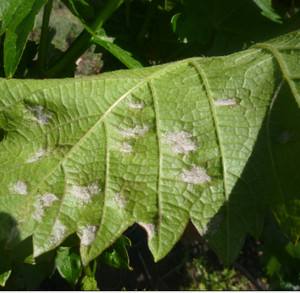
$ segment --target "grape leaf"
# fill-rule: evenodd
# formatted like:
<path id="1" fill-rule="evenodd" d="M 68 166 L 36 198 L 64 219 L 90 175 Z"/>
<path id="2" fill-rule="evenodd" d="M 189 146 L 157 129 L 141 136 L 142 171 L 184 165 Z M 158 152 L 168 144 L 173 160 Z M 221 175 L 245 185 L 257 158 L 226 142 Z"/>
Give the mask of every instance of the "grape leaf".
<path id="1" fill-rule="evenodd" d="M 4 287 L 11 274 L 11 270 L 5 272 L 0 274 L 0 286 Z"/>
<path id="2" fill-rule="evenodd" d="M 75 286 L 81 274 L 82 269 L 79 255 L 69 247 L 61 247 L 57 250 L 57 254 L 55 259 L 56 267 L 60 275 L 72 285 Z"/>
<path id="3" fill-rule="evenodd" d="M 0 127 L 4 134 L 0 146 L 1 175 L 0 210 L 16 219 L 19 240 L 33 236 L 34 256 L 39 255 L 57 247 L 71 234 L 77 233 L 81 241 L 80 251 L 83 263 L 87 264 L 118 239 L 127 228 L 137 222 L 146 230 L 150 249 L 156 261 L 164 257 L 180 238 L 190 219 L 201 235 L 208 237 L 211 245 L 226 264 L 232 262 L 237 256 L 247 233 L 258 236 L 261 231 L 266 210 L 272 207 L 279 223 L 292 238 L 299 238 L 299 176 L 300 118 L 299 114 L 300 94 L 300 32 L 294 32 L 235 54 L 224 57 L 194 58 L 155 67 L 118 71 L 85 78 L 50 80 L 0 80 Z M 13 234 L 1 236 L 7 247 L 13 243 Z"/>
<path id="4" fill-rule="evenodd" d="M 0 34 L 5 32 L 4 49 L 4 65 L 5 75 L 8 77 L 12 77 L 16 70 L 19 63 L 28 38 L 29 34 L 33 28 L 35 17 L 42 7 L 45 4 L 46 0 L 15 0 L 11 1 L 4 1 L 3 4 L 0 4 L 0 22 L 2 19 L 2 23 L 0 29 Z"/>
<path id="5" fill-rule="evenodd" d="M 270 0 L 253 0 L 258 7 L 262 10 L 262 14 L 266 17 L 274 21 L 275 22 L 279 22 L 279 23 L 283 22 L 281 20 L 280 14 L 279 16 L 274 10 L 272 6 L 272 1 Z"/>

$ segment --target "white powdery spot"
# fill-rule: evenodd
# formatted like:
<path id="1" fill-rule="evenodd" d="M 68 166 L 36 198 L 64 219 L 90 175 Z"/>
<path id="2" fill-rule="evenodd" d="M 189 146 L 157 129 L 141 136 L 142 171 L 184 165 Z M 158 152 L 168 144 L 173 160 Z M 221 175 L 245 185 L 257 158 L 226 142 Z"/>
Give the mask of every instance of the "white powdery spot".
<path id="1" fill-rule="evenodd" d="M 128 138 L 132 138 L 140 136 L 142 136 L 149 131 L 149 127 L 147 126 L 142 126 L 144 127 L 138 126 L 133 127 L 135 128 L 129 128 L 121 130 L 120 131 L 121 135 L 124 137 Z"/>
<path id="2" fill-rule="evenodd" d="M 120 193 L 116 193 L 114 199 L 115 202 L 119 208 L 124 209 L 126 206 L 127 202 L 123 195 Z"/>
<path id="3" fill-rule="evenodd" d="M 44 207 L 50 207 L 53 203 L 54 202 L 58 200 L 58 197 L 55 195 L 51 193 L 46 193 L 42 195 L 40 199 Z"/>
<path id="4" fill-rule="evenodd" d="M 196 151 L 196 145 L 192 140 L 192 135 L 189 133 L 184 131 L 180 131 L 180 132 L 169 133 L 165 135 L 165 136 L 167 143 L 171 145 L 171 148 L 174 153 L 179 154 L 186 154 L 192 151 Z"/>
<path id="5" fill-rule="evenodd" d="M 64 237 L 67 231 L 67 227 L 63 224 L 62 224 L 60 220 L 56 220 L 56 222 L 54 224 L 50 238 L 50 245 L 52 245 L 53 246 L 58 244 Z"/>
<path id="6" fill-rule="evenodd" d="M 155 225 L 150 223 L 137 223 L 146 231 L 148 238 L 149 239 L 150 239 L 154 236 L 155 230 Z"/>
<path id="7" fill-rule="evenodd" d="M 237 105 L 237 104 L 236 100 L 232 98 L 227 98 L 229 99 L 219 99 L 214 101 L 214 104 L 217 106 L 233 106 Z"/>
<path id="8" fill-rule="evenodd" d="M 96 235 L 97 227 L 92 225 L 88 225 L 80 229 L 78 233 L 81 240 L 81 244 L 84 246 L 89 246 L 95 239 Z"/>
<path id="9" fill-rule="evenodd" d="M 133 148 L 132 147 L 129 143 L 126 142 L 122 143 L 122 144 L 120 148 L 120 151 L 123 153 L 129 154 L 132 153 Z"/>
<path id="10" fill-rule="evenodd" d="M 210 181 L 211 179 L 211 177 L 207 174 L 206 170 L 200 167 L 193 166 L 191 170 L 184 170 L 182 174 L 181 175 L 182 180 L 187 183 L 194 184 L 202 184 Z"/>
<path id="11" fill-rule="evenodd" d="M 21 195 L 27 195 L 28 193 L 27 188 L 27 184 L 25 182 L 21 181 L 17 181 L 15 184 L 11 185 L 9 189 L 11 193 L 15 193 Z"/>
<path id="12" fill-rule="evenodd" d="M 34 211 L 32 216 L 34 220 L 35 220 L 39 222 L 41 222 L 42 219 L 44 215 L 44 206 L 43 208 L 41 201 L 39 199 L 35 202 L 34 207 Z"/>
<path id="13" fill-rule="evenodd" d="M 87 186 L 87 188 L 89 192 L 92 196 L 98 194 L 101 190 L 98 184 L 99 183 L 94 182 Z"/>
<path id="14" fill-rule="evenodd" d="M 98 194 L 101 190 L 97 183 L 93 183 L 87 186 L 82 186 L 74 185 L 70 187 L 70 194 L 77 199 L 82 203 L 85 204 L 89 203 L 94 195 Z"/>
<path id="15" fill-rule="evenodd" d="M 38 196 L 37 200 L 34 205 L 35 211 L 34 209 L 33 217 L 36 221 L 40 222 L 41 221 L 43 216 L 44 216 L 45 210 L 45 208 L 50 207 L 53 203 L 54 202 L 58 200 L 57 196 L 51 193 L 46 193 L 43 195 L 38 195 Z"/>
<path id="16" fill-rule="evenodd" d="M 137 110 L 140 110 L 144 108 L 144 104 L 143 102 L 137 103 L 133 102 L 129 102 L 128 105 L 129 108 Z"/>
<path id="17" fill-rule="evenodd" d="M 52 117 L 52 115 L 44 109 L 44 107 L 40 105 L 35 105 L 37 106 L 30 106 L 29 109 L 32 112 L 36 119 L 38 123 L 39 123 L 43 125 L 48 123 L 50 118 Z"/>
<path id="18" fill-rule="evenodd" d="M 46 153 L 47 152 L 43 149 L 39 149 L 35 154 L 26 161 L 28 163 L 32 163 L 37 161 L 41 159 Z"/>

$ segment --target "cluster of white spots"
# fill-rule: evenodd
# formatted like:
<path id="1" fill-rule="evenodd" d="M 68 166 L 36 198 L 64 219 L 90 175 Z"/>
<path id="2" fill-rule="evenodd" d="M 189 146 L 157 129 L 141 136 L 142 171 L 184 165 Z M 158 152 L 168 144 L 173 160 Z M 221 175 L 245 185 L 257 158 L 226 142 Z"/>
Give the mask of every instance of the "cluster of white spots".
<path id="1" fill-rule="evenodd" d="M 192 151 L 196 151 L 196 145 L 191 138 L 193 137 L 190 133 L 183 131 L 178 131 L 180 132 L 175 132 L 169 133 L 165 135 L 166 142 L 171 145 L 171 148 L 174 153 L 179 154 L 186 154 Z"/>
<path id="2" fill-rule="evenodd" d="M 87 186 L 87 189 L 92 196 L 98 194 L 101 190 L 97 182 L 94 182 Z"/>
<path id="3" fill-rule="evenodd" d="M 39 160 L 46 154 L 46 150 L 45 150 L 41 148 L 42 149 L 40 149 L 27 160 L 26 163 L 31 163 L 35 162 Z"/>
<path id="4" fill-rule="evenodd" d="M 155 225 L 150 223 L 137 223 L 146 231 L 148 238 L 149 239 L 150 239 L 154 236 L 155 230 Z"/>
<path id="5" fill-rule="evenodd" d="M 207 174 L 206 170 L 201 167 L 193 166 L 192 169 L 188 170 L 183 170 L 181 177 L 183 181 L 184 182 L 192 184 L 202 184 L 210 181 L 211 179 L 211 177 Z"/>
<path id="6" fill-rule="evenodd" d="M 64 237 L 67 231 L 67 227 L 63 224 L 62 224 L 60 220 L 56 220 L 54 224 L 50 238 L 50 245 L 53 246 L 58 244 Z"/>
<path id="7" fill-rule="evenodd" d="M 85 226 L 78 231 L 79 236 L 81 240 L 81 245 L 85 246 L 89 246 L 95 239 L 96 235 L 97 227 L 92 225 L 89 225 Z"/>
<path id="8" fill-rule="evenodd" d="M 115 194 L 114 200 L 118 207 L 122 209 L 124 209 L 126 206 L 127 202 L 123 195 L 122 194 L 118 192 L 118 193 Z"/>
<path id="9" fill-rule="evenodd" d="M 139 110 L 143 109 L 144 107 L 144 103 L 142 102 L 136 103 L 138 102 L 132 102 L 132 101 L 128 103 L 128 107 L 132 109 Z"/>
<path id="10" fill-rule="evenodd" d="M 93 196 L 98 194 L 101 190 L 98 184 L 96 182 L 91 184 L 87 186 L 82 186 L 74 185 L 70 187 L 70 191 L 69 192 L 74 198 L 78 199 L 81 203 L 86 204 L 90 202 Z"/>
<path id="11" fill-rule="evenodd" d="M 140 136 L 142 136 L 148 132 L 149 131 L 149 127 L 147 126 L 136 126 L 133 128 L 129 128 L 120 130 L 120 134 L 124 137 L 128 138 L 132 138 Z"/>
<path id="12" fill-rule="evenodd" d="M 218 99 L 214 101 L 214 104 L 217 106 L 235 106 L 237 103 L 235 99 L 231 98 L 225 99 L 226 98 L 222 99 Z"/>
<path id="13" fill-rule="evenodd" d="M 27 185 L 25 182 L 21 181 L 17 181 L 17 182 L 11 185 L 9 189 L 10 192 L 13 193 L 21 195 L 26 195 L 28 194 Z"/>
<path id="14" fill-rule="evenodd" d="M 43 195 L 38 195 L 37 201 L 35 202 L 34 207 L 35 209 L 33 214 L 33 218 L 39 222 L 41 221 L 43 216 L 44 216 L 45 210 L 45 208 L 50 207 L 53 203 L 54 202 L 58 200 L 57 196 L 51 193 L 46 193 Z"/>
<path id="15" fill-rule="evenodd" d="M 32 112 L 36 119 L 38 123 L 43 125 L 48 123 L 52 115 L 44 109 L 44 107 L 40 105 L 35 105 L 37 106 L 30 106 L 29 109 Z"/>
<path id="16" fill-rule="evenodd" d="M 123 153 L 129 154 L 132 153 L 133 149 L 131 145 L 129 143 L 125 142 L 124 142 L 121 144 L 120 151 Z"/>

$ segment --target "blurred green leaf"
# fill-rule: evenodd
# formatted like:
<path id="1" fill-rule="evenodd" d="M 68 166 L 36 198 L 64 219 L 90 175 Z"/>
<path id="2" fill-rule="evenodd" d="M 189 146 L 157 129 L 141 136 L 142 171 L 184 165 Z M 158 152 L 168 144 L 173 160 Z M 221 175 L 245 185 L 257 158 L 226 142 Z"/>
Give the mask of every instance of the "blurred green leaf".
<path id="1" fill-rule="evenodd" d="M 97 31 L 94 30 L 87 24 L 86 19 L 81 12 L 78 11 L 78 1 L 72 0 L 68 0 L 69 6 L 71 11 L 82 23 L 84 27 L 92 36 L 92 42 L 102 47 L 114 56 L 125 65 L 128 69 L 136 68 L 140 68 L 144 66 L 141 63 L 133 57 L 131 53 L 125 50 L 114 43 L 114 38 L 107 37 L 105 30 L 102 28 Z M 87 6 L 90 7 L 92 6 Z"/>
<path id="2" fill-rule="evenodd" d="M 5 29 L 8 27 L 12 20 L 15 13 L 18 8 L 24 1 L 25 0 L 11 0 L 9 1 L 0 1 L 0 35 L 4 33 Z"/>
<path id="3" fill-rule="evenodd" d="M 81 284 L 81 289 L 85 291 L 94 291 L 99 290 L 97 283 L 97 282 L 93 276 L 87 276 L 87 275 L 82 279 Z"/>
<path id="4" fill-rule="evenodd" d="M 300 259 L 300 243 L 294 244 L 291 242 L 289 242 L 286 247 L 286 250 L 290 256 L 294 257 L 292 258 Z"/>
<path id="5" fill-rule="evenodd" d="M 277 14 L 274 10 L 272 6 L 272 0 L 253 0 L 256 5 L 262 10 L 262 14 L 266 17 L 275 22 L 282 23 L 280 15 Z"/>
<path id="6" fill-rule="evenodd" d="M 176 5 L 181 1 L 179 0 L 164 0 L 164 8 L 166 11 L 170 11 L 176 7 Z"/>
<path id="7" fill-rule="evenodd" d="M 266 269 L 267 275 L 272 276 L 278 273 L 279 273 L 280 269 L 281 269 L 281 265 L 277 258 L 275 256 L 271 256 L 266 265 Z"/>
<path id="8" fill-rule="evenodd" d="M 80 21 L 86 24 L 87 22 L 95 17 L 95 10 L 94 8 L 89 1 L 83 0 L 63 0 L 63 2 L 76 17 L 80 19 Z"/>
<path id="9" fill-rule="evenodd" d="M 60 275 L 72 285 L 76 285 L 81 274 L 82 270 L 81 262 L 80 260 L 80 256 L 76 253 L 69 247 L 59 247 L 57 251 L 57 253 L 55 261 L 56 267 Z"/>
<path id="10" fill-rule="evenodd" d="M 0 275 L 0 286 L 4 287 L 11 274 L 11 272 L 13 271 L 9 270 L 1 274 Z"/>
<path id="11" fill-rule="evenodd" d="M 200 45 L 200 50 L 207 55 L 223 55 L 244 48 L 254 42 L 260 42 L 265 40 L 266 38 L 273 37 L 287 30 L 295 25 L 294 21 L 299 21 L 299 16 L 295 16 L 281 24 L 277 17 L 277 22 L 270 21 L 272 6 L 267 6 L 268 1 L 257 1 L 256 5 L 253 0 L 229 0 L 225 1 L 221 0 L 183 0 L 182 5 L 178 7 L 175 14 L 171 20 L 173 30 L 177 35 L 180 41 L 191 46 Z M 263 9 L 264 15 L 268 15 L 268 18 L 264 17 L 257 7 L 258 3 Z M 264 7 L 262 2 L 266 2 Z M 276 14 L 272 14 L 274 19 Z"/>
<path id="12" fill-rule="evenodd" d="M 5 29 L 4 54 L 4 69 L 6 77 L 12 77 L 16 70 L 19 63 L 28 38 L 29 34 L 33 28 L 35 17 L 42 7 L 46 2 L 46 0 L 14 0 L 11 4 L 1 11 L 4 11 L 2 16 L 3 20 L 3 24 L 1 28 L 3 32 Z"/>
<path id="13" fill-rule="evenodd" d="M 130 266 L 130 262 L 127 250 L 131 245 L 130 239 L 125 236 L 121 236 L 114 244 L 113 246 L 104 252 L 101 256 L 101 261 L 106 264 L 112 267 L 119 269 L 124 269 L 133 270 Z"/>
<path id="14" fill-rule="evenodd" d="M 105 49 L 109 52 L 119 60 L 128 68 L 130 69 L 135 68 L 140 68 L 144 66 L 137 60 L 133 57 L 131 53 L 123 49 L 116 44 L 114 42 L 113 38 L 111 38 L 107 37 L 104 30 L 102 30 L 100 34 L 93 35 L 92 42 L 93 42 L 99 45 Z"/>

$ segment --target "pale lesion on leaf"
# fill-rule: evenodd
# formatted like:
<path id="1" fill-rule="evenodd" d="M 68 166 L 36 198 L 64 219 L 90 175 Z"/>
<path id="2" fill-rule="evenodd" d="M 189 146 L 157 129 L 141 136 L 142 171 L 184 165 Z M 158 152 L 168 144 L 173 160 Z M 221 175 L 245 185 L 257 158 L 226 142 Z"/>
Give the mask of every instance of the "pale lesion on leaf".
<path id="1" fill-rule="evenodd" d="M 81 245 L 85 246 L 89 246 L 92 244 L 96 237 L 96 234 L 98 227 L 94 225 L 87 225 L 82 227 L 81 227 L 78 232 L 79 237 L 81 241 Z"/>
<path id="2" fill-rule="evenodd" d="M 123 137 L 128 138 L 134 138 L 142 136 L 146 134 L 149 130 L 149 126 L 148 125 L 138 126 L 138 125 L 132 128 L 120 129 L 120 133 Z"/>
<path id="3" fill-rule="evenodd" d="M 11 193 L 16 194 L 23 195 L 27 195 L 28 193 L 28 187 L 26 183 L 24 181 L 18 180 L 18 181 L 10 185 L 9 190 Z"/>
<path id="4" fill-rule="evenodd" d="M 86 186 L 74 185 L 72 185 L 69 187 L 67 192 L 73 197 L 79 201 L 79 203 L 83 205 L 91 202 L 92 198 L 93 197 L 101 192 L 101 189 L 98 183 L 96 182 L 94 182 Z"/>
<path id="5" fill-rule="evenodd" d="M 27 108 L 32 114 L 33 115 L 35 120 L 41 125 L 45 125 L 49 123 L 50 119 L 52 118 L 52 114 L 46 109 L 41 105 L 28 105 Z"/>
<path id="6" fill-rule="evenodd" d="M 42 159 L 46 154 L 47 153 L 45 149 L 41 148 L 39 149 L 30 157 L 26 160 L 26 163 L 33 163 Z"/>
<path id="7" fill-rule="evenodd" d="M 238 102 L 236 98 L 222 98 L 214 100 L 214 105 L 217 106 L 234 106 L 238 105 Z"/>
<path id="8" fill-rule="evenodd" d="M 183 182 L 196 185 L 201 184 L 203 184 L 211 181 L 211 177 L 208 175 L 206 170 L 202 167 L 197 166 L 193 166 L 190 170 L 184 169 L 182 173 L 181 174 L 181 178 Z"/>
<path id="9" fill-rule="evenodd" d="M 34 219 L 39 222 L 41 222 L 43 217 L 44 217 L 45 211 L 45 209 L 52 206 L 54 202 L 58 200 L 58 198 L 55 194 L 51 193 L 45 193 L 42 195 L 37 195 L 37 197 L 36 201 L 34 205 L 33 219 Z"/>
<path id="10" fill-rule="evenodd" d="M 185 131 L 179 131 L 175 132 L 169 132 L 163 136 L 167 144 L 171 145 L 171 150 L 176 154 L 187 154 L 196 150 L 197 149 L 197 145 L 196 144 L 192 138 L 192 134 L 189 133 Z"/>
<path id="11" fill-rule="evenodd" d="M 133 152 L 133 148 L 132 145 L 127 142 L 123 142 L 120 147 L 121 148 L 119 148 L 122 153 L 129 154 Z"/>

